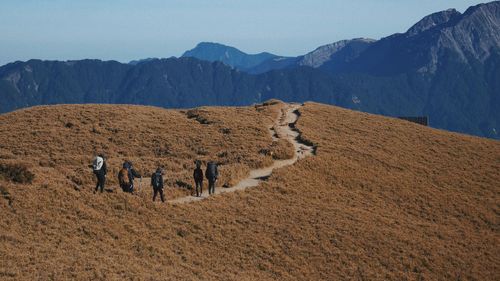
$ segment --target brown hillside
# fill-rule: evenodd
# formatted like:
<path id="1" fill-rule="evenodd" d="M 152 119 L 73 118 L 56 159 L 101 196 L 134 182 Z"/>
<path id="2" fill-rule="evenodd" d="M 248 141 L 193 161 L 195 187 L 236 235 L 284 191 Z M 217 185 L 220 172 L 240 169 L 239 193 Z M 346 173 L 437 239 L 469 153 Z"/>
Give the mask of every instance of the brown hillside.
<path id="1" fill-rule="evenodd" d="M 167 185 L 180 188 L 169 190 L 169 197 L 189 194 L 189 188 L 194 160 L 199 159 L 205 162 L 213 159 L 221 164 L 223 177 L 220 184 L 233 184 L 240 178 L 244 177 L 250 168 L 263 167 L 272 163 L 272 157 L 258 151 L 288 148 L 286 144 L 278 143 L 272 144 L 268 129 L 272 124 L 279 111 L 279 105 L 254 108 L 203 108 L 181 111 L 171 111 L 150 107 L 102 105 L 73 105 L 69 106 L 41 107 L 20 111 L 0 116 L 0 163 L 23 163 L 36 173 L 35 185 L 51 185 L 55 183 L 76 188 L 89 188 L 95 180 L 89 167 L 96 152 L 107 155 L 110 172 L 108 176 L 109 188 L 117 188 L 117 174 L 124 160 L 131 160 L 136 168 L 144 175 L 149 176 L 159 165 L 163 165 L 167 171 Z"/>
<path id="2" fill-rule="evenodd" d="M 219 195 L 203 201 L 177 205 L 150 202 L 151 189 L 143 186 L 138 196 L 125 194 L 117 190 L 114 177 L 122 160 L 130 159 L 141 172 L 151 173 L 156 164 L 166 165 L 168 198 L 188 194 L 183 183 L 189 183 L 193 159 L 200 158 L 204 160 L 215 159 L 222 163 L 223 182 L 236 181 L 245 176 L 249 169 L 269 165 L 274 159 L 261 151 L 290 149 L 286 144 L 274 145 L 268 130 L 282 105 L 242 108 L 204 108 L 191 111 L 176 111 L 147 107 L 98 105 L 37 107 L 0 116 L 0 262 L 0 279 L 25 280 L 77 279 L 82 280 L 326 280 L 348 279 L 369 280 L 426 280 L 445 279 L 496 280 L 500 274 L 499 220 L 500 142 L 435 130 L 407 122 L 316 104 L 308 104 L 301 108 L 297 126 L 304 138 L 317 146 L 317 154 L 274 172 L 268 181 L 255 188 L 244 191 Z M 112 193 L 93 194 L 93 178 L 88 167 L 94 150 L 106 153 L 109 159 Z M 30 173 L 34 174 L 33 182 L 29 184 Z"/>

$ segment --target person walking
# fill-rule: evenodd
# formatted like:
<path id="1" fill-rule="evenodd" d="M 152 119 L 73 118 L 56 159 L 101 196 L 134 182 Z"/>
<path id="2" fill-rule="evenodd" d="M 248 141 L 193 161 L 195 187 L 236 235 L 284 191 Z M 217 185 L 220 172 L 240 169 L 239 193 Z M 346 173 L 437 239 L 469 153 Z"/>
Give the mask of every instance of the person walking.
<path id="1" fill-rule="evenodd" d="M 196 196 L 199 197 L 202 195 L 203 191 L 203 172 L 201 168 L 201 161 L 197 160 L 196 163 L 196 168 L 194 169 L 193 176 L 195 182 Z"/>
<path id="2" fill-rule="evenodd" d="M 131 162 L 126 160 L 123 164 L 123 168 L 120 170 L 119 175 L 119 182 L 121 187 L 124 192 L 133 193 L 134 189 L 134 179 L 137 178 L 141 178 L 142 180 L 142 177 L 134 168 Z"/>
<path id="3" fill-rule="evenodd" d="M 161 202 L 165 202 L 163 190 L 164 186 L 163 175 L 163 171 L 159 166 L 156 171 L 152 174 L 151 179 L 151 185 L 153 188 L 154 193 L 153 196 L 153 202 L 154 202 L 158 193 L 160 194 Z"/>
<path id="4" fill-rule="evenodd" d="M 208 161 L 207 168 L 205 174 L 209 184 L 209 195 L 211 195 L 215 193 L 215 185 L 218 177 L 218 173 L 217 164 L 211 161 L 209 163 Z"/>
<path id="5" fill-rule="evenodd" d="M 130 192 L 130 188 L 131 184 L 129 176 L 129 171 L 128 167 L 129 167 L 127 162 L 124 162 L 122 168 L 119 172 L 118 176 L 119 184 L 121 188 L 124 192 Z"/>
<path id="6" fill-rule="evenodd" d="M 94 160 L 92 165 L 94 174 L 96 175 L 97 181 L 94 193 L 98 191 L 100 189 L 101 194 L 104 190 L 107 171 L 107 167 L 104 155 L 102 154 L 97 155 Z"/>

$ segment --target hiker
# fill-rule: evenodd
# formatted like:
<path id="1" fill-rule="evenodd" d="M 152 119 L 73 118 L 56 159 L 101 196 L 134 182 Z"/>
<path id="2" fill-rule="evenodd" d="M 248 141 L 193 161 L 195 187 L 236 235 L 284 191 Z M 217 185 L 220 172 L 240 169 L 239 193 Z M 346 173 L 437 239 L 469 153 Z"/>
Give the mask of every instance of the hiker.
<path id="1" fill-rule="evenodd" d="M 202 195 L 203 183 L 203 172 L 201 168 L 201 161 L 198 160 L 194 163 L 196 163 L 196 168 L 194 169 L 193 176 L 195 182 L 196 196 L 199 197 Z"/>
<path id="2" fill-rule="evenodd" d="M 218 177 L 218 175 L 217 164 L 211 161 L 209 163 L 208 161 L 207 168 L 205 174 L 206 178 L 208 179 L 209 185 L 209 195 L 214 194 L 215 192 L 215 184 Z"/>
<path id="3" fill-rule="evenodd" d="M 104 191 L 106 175 L 107 173 L 107 168 L 105 158 L 103 154 L 98 154 L 100 155 L 96 156 L 94 160 L 92 165 L 93 171 L 97 178 L 97 182 L 94 193 L 98 191 L 100 189 L 101 194 Z"/>
<path id="4" fill-rule="evenodd" d="M 160 193 L 160 197 L 162 202 L 165 202 L 163 190 L 164 186 L 163 176 L 163 169 L 159 167 L 158 167 L 156 171 L 152 174 L 151 179 L 151 185 L 153 188 L 154 193 L 153 196 L 153 202 L 154 202 L 158 193 Z"/>
<path id="5" fill-rule="evenodd" d="M 119 175 L 119 182 L 120 186 L 124 192 L 126 192 L 133 193 L 134 189 L 134 178 L 137 177 L 142 179 L 142 177 L 133 167 L 132 163 L 129 161 L 125 161 L 123 164 L 123 168 L 120 170 Z"/>

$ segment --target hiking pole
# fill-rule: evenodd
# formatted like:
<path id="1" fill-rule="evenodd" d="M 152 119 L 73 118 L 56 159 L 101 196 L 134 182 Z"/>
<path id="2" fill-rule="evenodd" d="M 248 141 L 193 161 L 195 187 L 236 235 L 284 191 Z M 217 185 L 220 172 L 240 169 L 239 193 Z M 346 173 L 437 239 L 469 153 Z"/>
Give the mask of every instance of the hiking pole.
<path id="1" fill-rule="evenodd" d="M 139 188 L 138 188 L 140 191 L 142 184 L 142 178 L 143 177 L 139 178 Z"/>

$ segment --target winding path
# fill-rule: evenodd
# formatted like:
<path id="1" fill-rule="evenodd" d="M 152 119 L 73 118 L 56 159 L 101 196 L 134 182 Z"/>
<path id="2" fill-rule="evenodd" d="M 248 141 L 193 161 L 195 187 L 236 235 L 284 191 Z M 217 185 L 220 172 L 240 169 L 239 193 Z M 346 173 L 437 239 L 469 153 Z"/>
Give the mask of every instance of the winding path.
<path id="1" fill-rule="evenodd" d="M 296 104 L 286 104 L 281 110 L 280 116 L 276 121 L 273 127 L 270 128 L 270 132 L 274 140 L 281 139 L 286 139 L 293 144 L 295 153 L 291 159 L 281 160 L 276 160 L 271 166 L 259 169 L 250 170 L 248 177 L 240 181 L 239 183 L 232 187 L 226 188 L 216 187 L 215 195 L 228 192 L 233 192 L 244 189 L 257 186 L 271 175 L 274 169 L 292 165 L 300 159 L 313 155 L 314 151 L 314 147 L 304 144 L 299 141 L 300 132 L 294 127 L 299 117 L 298 110 L 302 105 Z M 209 197 L 207 189 L 200 197 L 191 196 L 182 197 L 167 201 L 170 203 L 177 204 L 187 203 L 202 200 Z"/>

